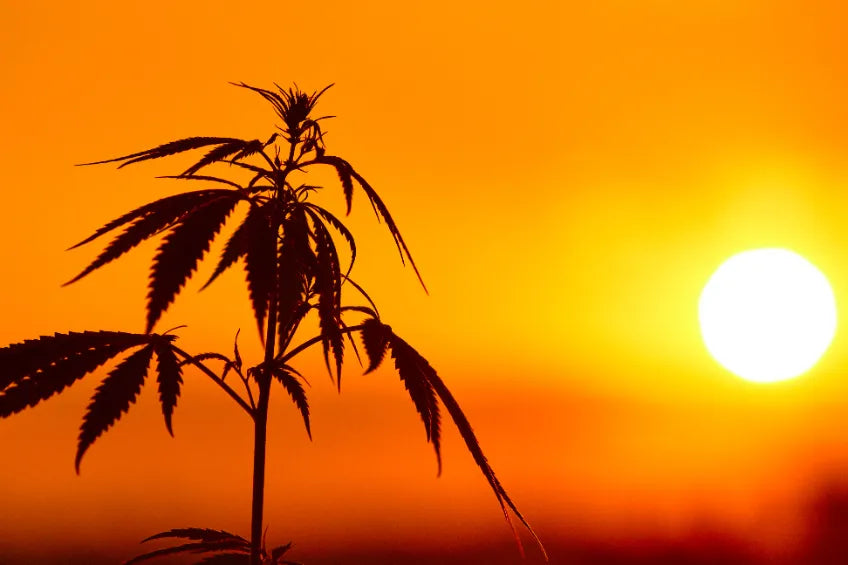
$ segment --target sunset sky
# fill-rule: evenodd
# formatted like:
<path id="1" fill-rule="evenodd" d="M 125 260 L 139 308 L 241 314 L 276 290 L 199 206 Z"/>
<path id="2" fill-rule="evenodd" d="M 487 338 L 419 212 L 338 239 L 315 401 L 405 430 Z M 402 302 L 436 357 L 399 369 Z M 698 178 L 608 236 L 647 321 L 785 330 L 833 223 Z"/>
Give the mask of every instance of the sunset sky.
<path id="1" fill-rule="evenodd" d="M 463 406 L 497 474 L 559 564 L 582 547 L 633 547 L 641 543 L 682 543 L 712 535 L 738 541 L 757 555 L 788 559 L 810 536 L 809 510 L 823 491 L 848 482 L 848 336 L 840 324 L 831 348 L 811 372 L 795 380 L 763 386 L 742 381 L 713 362 L 699 337 L 697 299 L 712 271 L 733 253 L 756 247 L 787 247 L 806 257 L 829 277 L 840 311 L 848 296 L 848 76 L 845 2 L 601 0 L 594 2 L 242 2 L 198 1 L 54 2 L 0 0 L 0 36 L 3 185 L 0 212 L 0 345 L 69 329 L 143 332 L 147 277 L 156 242 L 145 245 L 72 286 L 61 287 L 97 255 L 100 243 L 64 252 L 102 224 L 148 201 L 187 189 L 183 183 L 153 177 L 182 172 L 183 159 L 130 166 L 73 167 L 195 135 L 268 138 L 276 116 L 261 98 L 228 82 L 318 90 L 333 82 L 316 111 L 337 116 L 326 124 L 328 152 L 346 157 L 385 198 L 430 291 L 425 294 L 359 192 L 349 219 L 360 253 L 354 273 L 378 304 L 384 320 L 429 359 Z M 249 419 L 202 374 L 188 372 L 169 438 L 150 376 L 138 404 L 89 450 L 78 477 L 73 466 L 79 424 L 102 370 L 50 401 L 0 422 L 0 563 L 66 563 L 57 554 L 123 560 L 139 552 L 138 540 L 171 527 L 202 526 L 249 534 L 252 431 Z M 299 414 L 279 388 L 272 395 L 266 511 L 269 543 L 295 542 L 292 558 L 316 564 L 335 555 L 474 551 L 492 545 L 513 564 L 520 561 L 493 495 L 447 420 L 442 477 L 403 385 L 388 365 L 365 377 L 351 355 L 338 395 L 316 350 L 297 365 L 309 379 L 314 441 L 308 442 Z M 260 350 L 240 268 L 198 294 L 223 246 L 223 238 L 156 328 L 178 326 L 184 350 L 230 352 L 237 329 L 244 357 L 258 363 Z M 327 175 L 322 200 L 344 214 L 342 189 Z M 528 563 L 539 563 L 538 551 L 528 542 Z"/>

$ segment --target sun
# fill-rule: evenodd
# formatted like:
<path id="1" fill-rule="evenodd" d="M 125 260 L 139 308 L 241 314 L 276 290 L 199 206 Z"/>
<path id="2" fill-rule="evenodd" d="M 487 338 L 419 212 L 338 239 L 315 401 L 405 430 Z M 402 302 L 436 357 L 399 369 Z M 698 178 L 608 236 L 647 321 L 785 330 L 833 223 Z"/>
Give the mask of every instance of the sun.
<path id="1" fill-rule="evenodd" d="M 809 370 L 828 348 L 835 333 L 837 321 L 835 298 L 828 280 L 814 265 L 795 252 L 778 248 L 765 248 L 741 252 L 727 259 L 713 274 L 702 291 L 699 302 L 699 321 L 704 342 L 711 355 L 723 366 L 736 375 L 752 382 L 775 382 L 798 376 Z"/>

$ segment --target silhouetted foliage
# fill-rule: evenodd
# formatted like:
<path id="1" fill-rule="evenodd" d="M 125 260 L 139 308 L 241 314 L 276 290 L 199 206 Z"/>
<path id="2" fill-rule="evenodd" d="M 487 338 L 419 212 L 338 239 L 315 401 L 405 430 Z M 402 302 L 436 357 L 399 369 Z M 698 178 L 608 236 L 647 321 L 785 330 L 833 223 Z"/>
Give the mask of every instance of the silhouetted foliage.
<path id="1" fill-rule="evenodd" d="M 159 539 L 172 538 L 190 540 L 190 542 L 149 552 L 126 561 L 123 565 L 129 565 L 168 555 L 185 554 L 215 553 L 196 562 L 196 565 L 246 565 L 250 563 L 251 549 L 251 543 L 240 536 L 222 531 L 198 528 L 182 528 L 160 533 L 147 538 L 142 542 L 147 542 Z M 261 562 L 264 565 L 300 565 L 299 563 L 282 559 L 291 547 L 289 543 L 273 549 L 268 553 L 263 546 L 260 550 Z"/>
<path id="2" fill-rule="evenodd" d="M 171 530 L 145 539 L 184 539 L 187 543 L 150 552 L 128 561 L 127 565 L 160 556 L 183 553 L 216 553 L 198 562 L 208 565 L 243 564 L 283 564 L 289 544 L 266 553 L 262 545 L 265 433 L 271 382 L 277 381 L 296 404 L 311 439 L 309 408 L 303 377 L 290 361 L 305 349 L 320 343 L 328 372 L 340 389 L 346 337 L 359 357 L 352 334 L 360 333 L 368 362 L 367 373 L 379 367 L 388 350 L 425 428 L 427 441 L 433 444 L 441 473 L 441 404 L 445 407 L 509 521 L 509 508 L 539 541 L 498 480 L 483 453 L 469 423 L 450 391 L 425 359 L 381 321 L 376 307 L 366 291 L 349 277 L 358 253 L 353 235 L 333 213 L 308 199 L 318 187 L 292 184 L 288 175 L 316 166 L 332 166 L 339 178 L 348 214 L 351 210 L 355 185 L 362 189 L 377 216 L 387 227 L 403 262 L 409 261 L 423 287 L 423 280 L 392 216 L 378 194 L 347 160 L 326 153 L 320 118 L 309 117 L 323 90 L 308 94 L 296 88 L 268 90 L 243 84 L 235 85 L 256 92 L 272 104 L 283 125 L 265 141 L 221 137 L 190 137 L 124 156 L 86 164 L 119 163 L 119 167 L 204 148 L 205 154 L 181 174 L 169 178 L 219 186 L 170 196 L 142 206 L 105 224 L 71 249 L 85 245 L 119 228 L 123 228 L 90 264 L 66 284 L 73 283 L 127 253 L 143 241 L 163 235 L 150 270 L 145 333 L 101 332 L 68 333 L 27 341 L 0 349 L 0 415 L 7 416 L 46 399 L 105 363 L 135 347 L 103 379 L 90 402 L 81 427 L 76 460 L 77 469 L 88 448 L 130 408 L 139 393 L 155 355 L 159 399 L 168 432 L 172 434 L 172 417 L 181 388 L 183 367 L 193 365 L 220 386 L 248 413 L 255 423 L 254 494 L 250 541 L 226 532 L 194 528 Z M 239 203 L 249 208 L 226 242 L 216 266 L 204 288 L 241 260 L 244 264 L 248 294 L 265 352 L 262 362 L 245 369 L 236 341 L 232 358 L 218 352 L 188 353 L 175 346 L 176 335 L 151 332 L 193 273 Z M 314 311 L 319 334 L 291 347 L 301 324 Z M 247 183 L 206 173 L 223 165 L 247 177 Z M 351 288 L 367 305 L 342 304 L 344 288 Z M 231 372 L 237 374 L 245 390 L 240 395 L 224 379 Z M 343 239 L 350 254 L 349 264 L 343 266 L 335 238 Z M 349 325 L 348 316 L 357 316 L 360 323 Z M 223 363 L 219 372 L 210 368 L 210 363 Z"/>
<path id="3" fill-rule="evenodd" d="M 75 465 L 78 472 L 81 460 L 88 447 L 124 413 L 135 400 L 146 376 L 150 361 L 155 351 L 158 361 L 157 368 L 161 402 L 167 428 L 171 432 L 171 415 L 177 399 L 181 382 L 180 370 L 171 346 L 173 336 L 102 331 L 58 334 L 0 348 L 0 385 L 4 385 L 0 397 L 0 416 L 7 416 L 45 400 L 130 348 L 145 345 L 126 358 L 110 372 L 97 389 L 88 407 L 80 432 Z"/>

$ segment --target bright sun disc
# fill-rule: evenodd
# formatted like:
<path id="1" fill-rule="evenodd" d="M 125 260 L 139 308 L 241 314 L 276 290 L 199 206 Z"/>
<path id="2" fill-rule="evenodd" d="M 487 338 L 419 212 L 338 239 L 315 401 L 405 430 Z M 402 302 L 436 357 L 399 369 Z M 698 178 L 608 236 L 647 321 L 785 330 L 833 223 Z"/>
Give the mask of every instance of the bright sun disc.
<path id="1" fill-rule="evenodd" d="M 729 258 L 716 270 L 703 289 L 699 302 L 699 319 L 704 342 L 711 355 L 726 369 L 747 380 L 757 382 L 774 382 L 798 376 L 811 368 L 828 348 L 836 331 L 836 305 L 832 289 L 825 276 L 811 263 L 799 255 L 785 249 L 770 248 L 745 251 Z"/>

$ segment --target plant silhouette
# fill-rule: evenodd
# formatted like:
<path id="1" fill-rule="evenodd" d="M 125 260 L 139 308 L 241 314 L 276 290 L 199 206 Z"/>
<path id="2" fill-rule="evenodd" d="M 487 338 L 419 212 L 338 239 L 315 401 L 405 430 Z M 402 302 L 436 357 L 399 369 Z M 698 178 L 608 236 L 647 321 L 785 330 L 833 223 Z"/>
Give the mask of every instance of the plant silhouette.
<path id="1" fill-rule="evenodd" d="M 326 89 L 308 94 L 295 87 L 273 91 L 240 83 L 235 85 L 258 94 L 271 104 L 282 123 L 266 141 L 218 137 L 188 137 L 133 154 L 87 164 L 120 163 L 119 167 L 203 149 L 204 155 L 181 174 L 169 177 L 203 184 L 203 189 L 169 196 L 139 207 L 109 222 L 72 248 L 86 244 L 116 230 L 122 229 L 87 267 L 65 284 L 70 284 L 120 257 L 145 240 L 164 234 L 150 270 L 145 333 L 94 331 L 58 333 L 0 348 L 0 416 L 6 417 L 45 400 L 110 361 L 125 355 L 107 374 L 92 397 L 81 425 L 75 462 L 77 473 L 85 453 L 133 404 L 144 383 L 153 357 L 160 401 L 167 431 L 172 434 L 171 419 L 181 390 L 184 368 L 194 367 L 211 379 L 248 414 L 254 423 L 253 487 L 250 540 L 222 531 L 197 528 L 173 529 L 147 539 L 174 538 L 186 543 L 140 555 L 126 564 L 177 553 L 208 553 L 204 565 L 236 565 L 283 564 L 288 544 L 267 552 L 262 542 L 267 414 L 272 383 L 279 383 L 300 412 L 311 439 L 309 407 L 302 377 L 291 361 L 301 352 L 320 343 L 329 374 L 340 389 L 346 338 L 359 358 L 354 333 L 360 337 L 367 360 L 366 373 L 375 370 L 389 353 L 419 415 L 441 471 L 441 405 L 446 409 L 510 523 L 509 509 L 530 532 L 544 553 L 540 542 L 495 475 L 459 405 L 431 365 L 381 319 L 376 306 L 364 289 L 349 276 L 357 256 L 354 237 L 338 216 L 308 199 L 319 187 L 291 182 L 292 172 L 304 173 L 313 167 L 333 167 L 340 182 L 347 213 L 351 211 L 354 188 L 359 187 L 392 237 L 403 261 L 409 263 L 424 286 L 406 243 L 381 197 L 347 160 L 327 153 L 321 123 L 330 116 L 312 118 L 312 110 Z M 178 348 L 173 330 L 154 334 L 154 327 L 190 277 L 235 208 L 240 205 L 248 207 L 243 221 L 233 230 L 205 287 L 240 260 L 244 263 L 248 293 L 264 349 L 262 361 L 245 367 L 236 342 L 232 356 L 216 352 L 193 354 Z M 292 345 L 302 321 L 317 316 L 318 335 Z M 223 164 L 245 179 L 241 182 L 208 173 Z M 350 254 L 349 264 L 344 267 L 335 242 L 342 239 Z M 244 391 L 236 391 L 225 378 L 237 374 Z M 353 292 L 361 304 L 342 302 L 342 293 Z"/>

